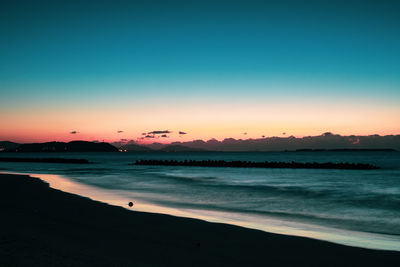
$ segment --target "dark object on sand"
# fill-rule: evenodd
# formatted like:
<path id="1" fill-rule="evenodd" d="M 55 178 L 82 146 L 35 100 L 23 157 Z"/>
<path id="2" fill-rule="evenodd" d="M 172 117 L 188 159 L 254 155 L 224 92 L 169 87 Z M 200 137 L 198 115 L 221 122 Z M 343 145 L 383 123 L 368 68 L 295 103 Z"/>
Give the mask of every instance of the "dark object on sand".
<path id="1" fill-rule="evenodd" d="M 131 207 L 133 206 L 133 202 L 129 202 L 128 204 L 130 208 Z"/>
<path id="2" fill-rule="evenodd" d="M 360 170 L 370 170 L 379 169 L 379 167 L 370 164 L 358 163 L 334 163 L 330 162 L 322 163 L 315 162 L 309 163 L 293 162 L 267 162 L 269 161 L 262 162 L 240 161 L 209 160 L 204 160 L 200 161 L 190 160 L 179 161 L 173 160 L 137 160 L 133 165 L 150 165 L 173 166 L 185 166 L 208 167 L 230 167 L 253 168 L 288 168 L 311 169 L 337 169 Z"/>
<path id="3" fill-rule="evenodd" d="M 89 161 L 86 159 L 77 159 L 57 158 L 16 158 L 10 157 L 12 158 L 6 158 L 0 157 L 0 162 L 25 162 L 44 163 L 58 163 L 77 164 L 89 164 Z"/>

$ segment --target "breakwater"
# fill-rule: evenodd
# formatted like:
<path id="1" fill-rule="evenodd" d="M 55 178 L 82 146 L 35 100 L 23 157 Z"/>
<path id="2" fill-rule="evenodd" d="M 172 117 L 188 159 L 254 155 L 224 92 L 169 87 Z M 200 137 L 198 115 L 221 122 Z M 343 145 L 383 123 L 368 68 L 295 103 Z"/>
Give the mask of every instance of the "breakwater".
<path id="1" fill-rule="evenodd" d="M 323 163 L 315 162 L 308 163 L 296 162 L 271 162 L 267 161 L 263 162 L 239 161 L 210 160 L 203 160 L 199 161 L 191 160 L 185 160 L 181 161 L 173 160 L 138 160 L 134 163 L 129 165 L 138 165 L 181 166 L 208 167 L 226 167 L 249 168 L 286 168 L 309 169 L 336 169 L 359 170 L 370 170 L 379 169 L 379 167 L 370 164 L 360 163 L 339 163 L 327 162 Z"/>

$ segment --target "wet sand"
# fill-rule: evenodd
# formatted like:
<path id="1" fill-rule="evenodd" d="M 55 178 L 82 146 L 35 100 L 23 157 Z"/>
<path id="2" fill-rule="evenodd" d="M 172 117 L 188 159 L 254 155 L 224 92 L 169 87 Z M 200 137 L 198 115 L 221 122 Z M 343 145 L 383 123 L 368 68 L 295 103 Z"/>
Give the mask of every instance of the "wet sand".
<path id="1" fill-rule="evenodd" d="M 400 252 L 374 250 L 351 247 L 307 238 L 281 235 L 225 224 L 205 222 L 201 220 L 133 211 L 99 202 L 50 188 L 48 184 L 38 179 L 23 175 L 0 174 L 0 266 L 397 266 L 400 262 Z"/>

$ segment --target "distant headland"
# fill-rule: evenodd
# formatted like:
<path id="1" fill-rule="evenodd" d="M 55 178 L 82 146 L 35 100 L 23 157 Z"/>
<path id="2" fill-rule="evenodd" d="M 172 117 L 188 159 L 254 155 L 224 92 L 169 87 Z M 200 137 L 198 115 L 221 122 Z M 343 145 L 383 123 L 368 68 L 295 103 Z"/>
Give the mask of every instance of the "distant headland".
<path id="1" fill-rule="evenodd" d="M 118 149 L 110 144 L 102 142 L 100 143 L 84 141 L 72 141 L 67 143 L 63 142 L 54 142 L 38 143 L 24 144 L 20 144 L 9 142 L 0 142 L 0 147 L 2 151 L 7 152 L 118 152 Z"/>

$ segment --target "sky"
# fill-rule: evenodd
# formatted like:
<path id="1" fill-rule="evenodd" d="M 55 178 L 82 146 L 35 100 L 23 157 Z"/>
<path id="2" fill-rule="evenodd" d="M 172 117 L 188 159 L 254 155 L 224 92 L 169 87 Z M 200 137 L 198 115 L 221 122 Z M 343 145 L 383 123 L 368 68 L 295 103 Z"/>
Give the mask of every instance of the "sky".
<path id="1" fill-rule="evenodd" d="M 260 138 L 264 136 L 308 136 L 331 132 L 344 135 L 400 134 L 400 1 L 293 1 L 151 1 L 39 1 L 2 1 L 0 12 L 0 140 L 29 142 L 84 140 L 104 140 L 110 142 L 125 139 L 143 142 L 169 142 L 216 138 Z M 146 138 L 146 134 L 153 131 L 169 131 L 166 137 Z"/>

